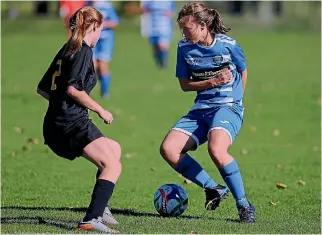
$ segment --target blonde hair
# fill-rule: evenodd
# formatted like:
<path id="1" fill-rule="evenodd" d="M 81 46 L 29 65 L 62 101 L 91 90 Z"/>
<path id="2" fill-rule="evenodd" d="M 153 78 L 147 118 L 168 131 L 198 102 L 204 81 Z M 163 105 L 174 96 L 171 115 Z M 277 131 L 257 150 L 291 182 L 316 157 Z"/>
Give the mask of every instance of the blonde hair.
<path id="1" fill-rule="evenodd" d="M 88 6 L 87 6 L 80 9 L 72 15 L 69 21 L 69 27 L 72 32 L 72 33 L 71 37 L 67 43 L 67 52 L 66 56 L 71 56 L 81 49 L 82 43 L 83 40 L 86 35 L 86 31 L 89 29 L 92 24 L 97 24 L 93 26 L 96 27 L 100 27 L 103 21 L 103 17 L 101 13 L 96 9 L 92 7 Z"/>

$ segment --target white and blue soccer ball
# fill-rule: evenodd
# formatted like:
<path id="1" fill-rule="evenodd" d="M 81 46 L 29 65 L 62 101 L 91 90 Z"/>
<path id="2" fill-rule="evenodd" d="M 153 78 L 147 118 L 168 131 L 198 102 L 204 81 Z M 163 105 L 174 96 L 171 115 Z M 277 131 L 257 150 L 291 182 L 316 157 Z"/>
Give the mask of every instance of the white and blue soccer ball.
<path id="1" fill-rule="evenodd" d="M 162 186 L 156 191 L 156 192 L 154 196 L 154 206 L 157 211 L 161 216 L 170 217 L 175 217 L 179 216 L 184 213 L 184 212 L 187 208 L 188 204 L 188 196 L 184 188 L 183 189 L 180 185 L 174 184 L 166 184 Z"/>

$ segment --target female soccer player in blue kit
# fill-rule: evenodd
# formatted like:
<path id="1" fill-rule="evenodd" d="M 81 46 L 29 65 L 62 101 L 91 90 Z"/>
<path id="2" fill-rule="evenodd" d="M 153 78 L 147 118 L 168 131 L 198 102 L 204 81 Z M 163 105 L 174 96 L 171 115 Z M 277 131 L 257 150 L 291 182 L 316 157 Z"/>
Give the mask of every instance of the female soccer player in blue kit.
<path id="1" fill-rule="evenodd" d="M 201 3 L 189 3 L 182 8 L 178 15 L 178 24 L 186 38 L 178 43 L 177 56 L 176 76 L 183 91 L 197 91 L 197 96 L 194 105 L 187 114 L 180 119 L 168 133 L 160 147 L 160 152 L 164 159 L 179 173 L 204 189 L 206 194 L 205 209 L 214 211 L 231 190 L 235 199 L 240 221 L 251 223 L 255 222 L 255 207 L 247 200 L 240 171 L 237 163 L 232 156 L 228 153 L 228 149 L 235 139 L 243 122 L 243 113 L 244 109 L 242 101 L 247 78 L 246 62 L 242 49 L 234 39 L 225 35 L 230 29 L 224 26 L 220 15 L 216 10 L 210 9 Z M 208 141 L 208 153 L 214 162 L 228 187 L 217 184 L 198 163 L 187 153 Z"/>
<path id="2" fill-rule="evenodd" d="M 119 24 L 119 17 L 116 12 L 112 4 L 106 0 L 101 0 L 99 1 L 88 1 L 87 5 L 94 7 L 102 13 L 104 21 L 103 22 L 103 29 L 99 40 L 95 48 L 93 48 L 93 53 L 95 68 L 98 74 L 101 88 L 101 96 L 104 98 L 110 98 L 110 92 L 111 76 L 110 72 L 109 65 L 111 61 L 114 49 L 115 36 L 114 33 L 115 28 L 117 28 Z"/>
<path id="3" fill-rule="evenodd" d="M 148 37 L 149 41 L 152 46 L 154 56 L 156 63 L 159 68 L 167 68 L 168 64 L 168 60 L 169 48 L 172 37 L 173 26 L 173 22 L 172 18 L 176 12 L 176 8 L 175 1 L 165 1 L 153 0 L 151 1 L 142 1 L 141 5 L 142 9 L 141 26 L 141 31 L 143 35 Z"/>

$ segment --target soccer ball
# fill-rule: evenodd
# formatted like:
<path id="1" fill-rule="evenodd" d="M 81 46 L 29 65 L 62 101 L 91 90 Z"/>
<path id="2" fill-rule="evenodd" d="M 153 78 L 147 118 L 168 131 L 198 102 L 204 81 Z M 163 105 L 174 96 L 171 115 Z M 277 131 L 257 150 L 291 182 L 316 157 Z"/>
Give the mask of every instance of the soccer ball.
<path id="1" fill-rule="evenodd" d="M 157 211 L 161 216 L 172 217 L 180 216 L 187 209 L 188 203 L 188 196 L 184 188 L 176 184 L 166 184 L 162 186 L 156 191 L 156 192 L 154 196 L 154 206 Z"/>

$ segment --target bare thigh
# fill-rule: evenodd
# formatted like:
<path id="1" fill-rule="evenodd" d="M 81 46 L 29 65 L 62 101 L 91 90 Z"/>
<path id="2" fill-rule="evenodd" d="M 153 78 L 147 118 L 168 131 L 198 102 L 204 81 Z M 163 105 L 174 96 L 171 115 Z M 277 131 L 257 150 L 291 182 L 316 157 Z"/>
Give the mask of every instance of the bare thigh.
<path id="1" fill-rule="evenodd" d="M 197 145 L 194 139 L 188 135 L 184 133 L 177 130 L 171 130 L 167 135 L 163 141 L 160 147 L 160 153 L 165 160 L 173 167 L 176 167 L 179 163 L 184 154 L 189 151 L 195 149 Z"/>
<path id="2" fill-rule="evenodd" d="M 218 167 L 222 167 L 227 165 L 234 160 L 232 156 L 228 154 L 228 150 L 231 144 L 231 139 L 227 132 L 223 130 L 219 129 L 214 129 L 209 133 L 208 148 L 209 155 L 210 155 L 213 161 L 216 165 Z"/>

